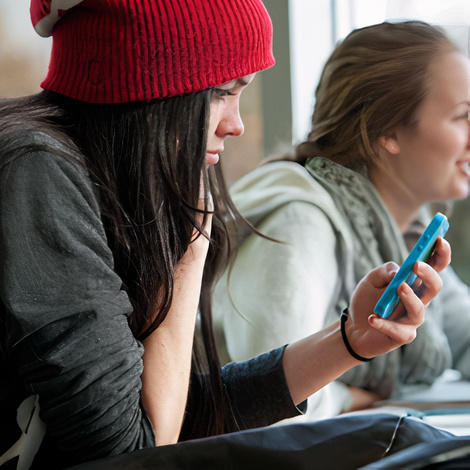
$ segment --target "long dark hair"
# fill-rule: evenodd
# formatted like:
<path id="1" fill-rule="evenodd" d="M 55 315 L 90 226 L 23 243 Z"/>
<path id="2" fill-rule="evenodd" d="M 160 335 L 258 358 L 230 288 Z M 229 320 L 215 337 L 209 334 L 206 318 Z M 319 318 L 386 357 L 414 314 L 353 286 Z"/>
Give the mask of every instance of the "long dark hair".
<path id="1" fill-rule="evenodd" d="M 31 129 L 48 133 L 71 149 L 64 158 L 75 158 L 78 153 L 87 168 L 98 195 L 103 222 L 118 274 L 133 306 L 133 312 L 129 318 L 129 325 L 136 339 L 144 339 L 164 320 L 172 301 L 174 268 L 189 246 L 194 230 L 202 231 L 196 220 L 197 207 L 202 174 L 206 200 L 202 227 L 208 214 L 208 190 L 214 197 L 214 212 L 210 246 L 203 277 L 197 337 L 194 344 L 193 361 L 186 417 L 181 435 L 181 439 L 199 437 L 235 430 L 234 420 L 230 419 L 220 376 L 220 367 L 212 331 L 210 298 L 216 276 L 226 265 L 230 251 L 230 221 L 234 222 L 237 212 L 231 201 L 220 168 L 205 169 L 205 159 L 208 119 L 213 90 L 204 91 L 154 101 L 109 105 L 88 104 L 46 91 L 22 100 L 6 100 L 0 103 L 0 129 L 25 128 L 25 117 Z M 13 154 L 21 154 L 22 146 L 19 138 L 11 138 Z"/>

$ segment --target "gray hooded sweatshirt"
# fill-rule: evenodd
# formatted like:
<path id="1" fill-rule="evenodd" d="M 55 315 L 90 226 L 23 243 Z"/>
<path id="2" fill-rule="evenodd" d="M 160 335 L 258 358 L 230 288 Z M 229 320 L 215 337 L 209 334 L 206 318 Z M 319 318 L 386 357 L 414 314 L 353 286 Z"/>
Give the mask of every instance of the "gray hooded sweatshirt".
<path id="1" fill-rule="evenodd" d="M 241 234 L 239 251 L 233 267 L 218 283 L 215 294 L 216 331 L 220 349 L 226 360 L 239 360 L 264 349 L 300 339 L 338 320 L 341 312 L 349 302 L 354 288 L 360 279 L 373 268 L 387 261 L 402 262 L 409 252 L 404 237 L 372 184 L 364 175 L 322 158 L 313 158 L 304 167 L 294 162 L 277 162 L 265 164 L 242 178 L 232 188 L 233 198 L 241 213 L 262 233 L 283 243 L 276 243 L 254 234 Z M 427 309 L 425 323 L 419 328 L 416 340 L 411 344 L 356 367 L 346 373 L 336 382 L 310 397 L 307 419 L 324 418 L 346 409 L 350 402 L 350 396 L 343 384 L 364 388 L 386 397 L 397 396 L 407 384 L 430 384 L 448 367 L 458 368 L 466 379 L 470 377 L 470 297 L 468 289 L 449 267 L 441 275 L 444 281 L 444 288 Z"/>

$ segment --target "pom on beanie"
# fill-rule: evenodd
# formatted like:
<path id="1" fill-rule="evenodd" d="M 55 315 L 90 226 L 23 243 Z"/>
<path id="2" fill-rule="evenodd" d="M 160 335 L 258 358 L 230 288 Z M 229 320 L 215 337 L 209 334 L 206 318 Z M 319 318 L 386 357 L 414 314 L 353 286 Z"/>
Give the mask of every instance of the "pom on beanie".
<path id="1" fill-rule="evenodd" d="M 42 36 L 53 36 L 53 43 L 48 74 L 41 84 L 43 88 L 83 101 L 94 103 L 118 103 L 163 98 L 203 90 L 272 66 L 275 62 L 272 52 L 272 23 L 261 0 L 31 0 L 31 18 L 36 31 Z"/>

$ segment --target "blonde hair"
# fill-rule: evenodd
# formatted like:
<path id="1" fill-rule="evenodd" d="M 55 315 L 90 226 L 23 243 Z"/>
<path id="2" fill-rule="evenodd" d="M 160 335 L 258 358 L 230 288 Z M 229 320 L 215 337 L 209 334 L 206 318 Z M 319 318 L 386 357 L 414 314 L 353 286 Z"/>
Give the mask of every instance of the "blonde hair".
<path id="1" fill-rule="evenodd" d="M 364 165 L 368 168 L 373 164 L 380 164 L 374 148 L 377 139 L 399 125 L 414 125 L 417 109 L 426 95 L 428 86 L 428 67 L 437 55 L 458 49 L 440 29 L 423 22 L 409 21 L 398 23 L 382 23 L 353 31 L 337 46 L 325 64 L 316 92 L 316 101 L 312 119 L 312 127 L 307 140 L 297 146 L 294 160 L 301 162 L 317 154 L 352 168 L 357 168 Z"/>

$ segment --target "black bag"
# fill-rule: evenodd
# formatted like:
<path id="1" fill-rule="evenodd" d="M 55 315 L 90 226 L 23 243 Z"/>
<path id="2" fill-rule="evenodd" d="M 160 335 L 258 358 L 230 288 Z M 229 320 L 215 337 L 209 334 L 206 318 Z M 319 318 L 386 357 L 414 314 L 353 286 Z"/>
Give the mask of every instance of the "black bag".
<path id="1" fill-rule="evenodd" d="M 102 459 L 74 466 L 72 470 L 96 470 L 106 468 L 120 470 L 161 469 L 169 470 L 192 469 L 244 469 L 286 469 L 290 470 L 305 469 L 329 469 L 342 470 L 357 469 L 370 463 L 378 461 L 391 454 L 421 443 L 444 442 L 456 442 L 457 437 L 450 433 L 438 429 L 412 417 L 383 414 L 357 414 L 311 423 L 297 423 L 261 428 L 138 451 L 129 454 Z"/>
<path id="2" fill-rule="evenodd" d="M 430 443 L 423 443 L 415 445 L 364 467 L 360 470 L 391 469 L 437 469 L 441 470 L 450 469 L 470 469 L 470 435 L 463 437 L 456 437 L 452 439 L 437 440 Z"/>

